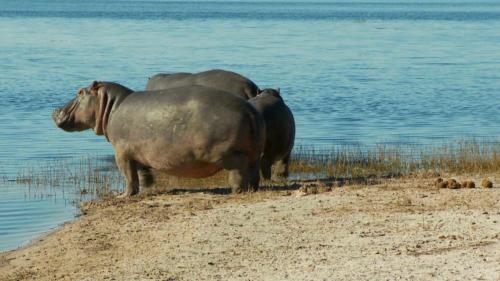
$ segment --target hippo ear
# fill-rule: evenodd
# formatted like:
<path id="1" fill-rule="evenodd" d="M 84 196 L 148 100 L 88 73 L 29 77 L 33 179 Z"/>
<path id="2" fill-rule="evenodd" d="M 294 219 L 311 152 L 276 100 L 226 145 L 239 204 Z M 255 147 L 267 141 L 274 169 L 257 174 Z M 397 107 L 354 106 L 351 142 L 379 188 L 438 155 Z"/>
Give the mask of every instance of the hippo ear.
<path id="1" fill-rule="evenodd" d="M 280 89 L 281 88 L 277 88 L 278 95 L 279 94 L 281 94 Z"/>
<path id="2" fill-rule="evenodd" d="M 91 94 L 96 95 L 97 95 L 99 88 L 99 82 L 97 81 L 93 81 L 89 88 Z"/>
<path id="3" fill-rule="evenodd" d="M 97 93 L 97 107 L 95 111 L 96 113 L 96 119 L 94 131 L 95 131 L 96 135 L 106 135 L 107 138 L 106 130 L 108 122 L 110 112 L 114 101 L 109 96 L 105 87 L 100 87 Z"/>

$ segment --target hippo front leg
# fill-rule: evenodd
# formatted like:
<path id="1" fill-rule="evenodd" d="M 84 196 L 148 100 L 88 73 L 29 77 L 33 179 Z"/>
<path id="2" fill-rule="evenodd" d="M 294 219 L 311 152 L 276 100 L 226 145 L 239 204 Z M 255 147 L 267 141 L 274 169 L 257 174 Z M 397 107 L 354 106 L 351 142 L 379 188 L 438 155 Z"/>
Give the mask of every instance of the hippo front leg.
<path id="1" fill-rule="evenodd" d="M 137 168 L 137 163 L 128 156 L 123 153 L 117 152 L 115 156 L 116 162 L 121 172 L 125 178 L 126 182 L 126 186 L 124 192 L 119 197 L 123 198 L 124 197 L 128 197 L 139 193 L 139 180 Z"/>
<path id="2" fill-rule="evenodd" d="M 270 159 L 269 159 L 264 155 L 261 160 L 260 163 L 260 167 L 263 179 L 270 180 L 271 178 L 271 171 L 272 163 Z"/>

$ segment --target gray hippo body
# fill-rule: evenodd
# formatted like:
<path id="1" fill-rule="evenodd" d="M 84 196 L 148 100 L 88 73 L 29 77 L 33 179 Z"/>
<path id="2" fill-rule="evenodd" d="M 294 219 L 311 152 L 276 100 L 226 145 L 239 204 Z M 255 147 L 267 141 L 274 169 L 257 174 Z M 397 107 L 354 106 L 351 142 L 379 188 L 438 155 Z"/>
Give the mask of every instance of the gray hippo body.
<path id="1" fill-rule="evenodd" d="M 271 167 L 274 163 L 274 177 L 283 178 L 288 177 L 290 156 L 294 144 L 295 134 L 295 124 L 292 112 L 284 102 L 278 91 L 271 89 L 265 89 L 257 96 L 249 100 L 249 101 L 264 118 L 266 125 L 266 141 L 261 163 L 261 168 L 262 176 L 266 179 L 271 179 Z"/>
<path id="2" fill-rule="evenodd" d="M 242 99 L 218 90 L 196 85 L 159 91 L 135 92 L 118 84 L 106 82 L 94 82 L 90 87 L 81 89 L 75 99 L 63 108 L 54 111 L 53 116 L 57 126 L 67 131 L 82 130 L 94 127 L 95 133 L 105 135 L 114 148 L 116 162 L 126 179 L 126 188 L 124 196 L 137 194 L 141 184 L 138 170 L 146 171 L 150 168 L 161 170 L 175 176 L 192 177 L 207 177 L 223 169 L 229 170 L 229 180 L 234 192 L 246 190 L 249 186 L 254 190 L 258 188 L 260 178 L 259 173 L 259 164 L 265 141 L 265 124 L 260 114 L 252 106 Z"/>
<path id="3" fill-rule="evenodd" d="M 258 86 L 249 79 L 239 74 L 229 71 L 216 69 L 193 74 L 181 72 L 182 73 L 164 74 L 160 73 L 153 76 L 149 79 L 146 87 L 146 91 L 160 90 L 174 88 L 182 86 L 197 85 L 213 88 L 228 92 L 236 95 L 245 99 L 248 99 L 256 96 L 259 92 Z"/>

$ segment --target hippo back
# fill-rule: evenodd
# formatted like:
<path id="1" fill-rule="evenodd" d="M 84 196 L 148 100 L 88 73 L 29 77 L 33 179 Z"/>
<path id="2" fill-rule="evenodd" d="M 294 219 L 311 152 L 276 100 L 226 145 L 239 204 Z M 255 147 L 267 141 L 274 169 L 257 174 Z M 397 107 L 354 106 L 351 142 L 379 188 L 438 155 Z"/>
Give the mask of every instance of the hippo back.
<path id="1" fill-rule="evenodd" d="M 145 90 L 148 91 L 152 91 L 173 88 L 183 86 L 188 80 L 183 79 L 193 75 L 192 73 L 182 72 L 178 73 L 171 73 L 173 74 L 161 73 L 157 74 L 149 78 Z"/>
<path id="2" fill-rule="evenodd" d="M 259 92 L 259 89 L 257 85 L 249 79 L 237 73 L 225 70 L 215 69 L 194 74 L 186 73 L 164 74 L 157 74 L 150 78 L 146 86 L 146 90 L 160 90 L 192 85 L 198 85 L 212 88 L 224 91 L 245 99 L 249 99 L 256 96 Z"/>

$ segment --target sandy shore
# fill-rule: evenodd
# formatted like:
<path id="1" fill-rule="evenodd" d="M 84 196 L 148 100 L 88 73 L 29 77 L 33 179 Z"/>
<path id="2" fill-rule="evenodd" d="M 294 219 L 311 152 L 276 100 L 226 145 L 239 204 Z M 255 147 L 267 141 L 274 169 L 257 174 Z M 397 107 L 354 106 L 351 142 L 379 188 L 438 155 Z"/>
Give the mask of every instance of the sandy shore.
<path id="1" fill-rule="evenodd" d="M 111 200 L 86 205 L 84 216 L 24 248 L 0 255 L 0 280 L 278 280 L 500 280 L 500 188 L 484 189 L 437 189 L 430 186 L 429 181 L 407 179 L 403 180 L 390 180 L 371 186 L 347 186 L 327 192 L 302 196 L 294 190 L 257 192 L 253 194 L 229 195 L 196 192 L 173 195 L 151 195 L 129 200 Z"/>

